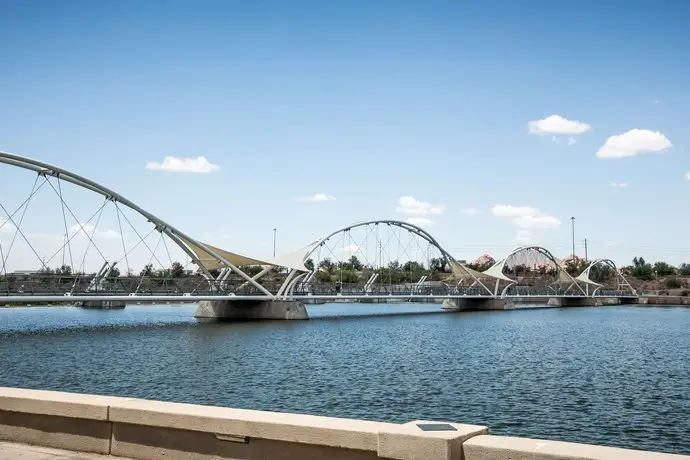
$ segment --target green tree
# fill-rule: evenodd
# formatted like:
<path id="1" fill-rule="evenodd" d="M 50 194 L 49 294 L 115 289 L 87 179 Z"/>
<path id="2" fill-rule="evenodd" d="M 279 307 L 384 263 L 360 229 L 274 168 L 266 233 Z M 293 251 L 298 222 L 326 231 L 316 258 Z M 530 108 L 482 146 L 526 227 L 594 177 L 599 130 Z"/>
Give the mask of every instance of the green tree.
<path id="1" fill-rule="evenodd" d="M 669 264 L 663 261 L 659 261 L 654 264 L 653 269 L 659 276 L 667 276 L 675 274 L 675 268 Z"/>
<path id="2" fill-rule="evenodd" d="M 359 280 L 359 275 L 354 270 L 346 269 L 339 269 L 334 273 L 332 274 L 331 279 L 333 281 L 345 283 L 357 283 Z"/>
<path id="3" fill-rule="evenodd" d="M 151 277 L 153 274 L 153 266 L 152 264 L 148 264 L 144 266 L 140 273 L 140 276 L 145 277 Z"/>
<path id="4" fill-rule="evenodd" d="M 572 276 L 579 276 L 587 267 L 589 263 L 587 260 L 574 257 L 566 260 L 564 267 L 566 272 Z"/>
<path id="5" fill-rule="evenodd" d="M 649 264 L 641 257 L 635 257 L 633 260 L 633 266 L 630 271 L 630 274 L 638 279 L 648 281 L 654 279 L 654 271 L 653 266 Z"/>
<path id="6" fill-rule="evenodd" d="M 613 270 L 607 265 L 598 264 L 594 266 L 590 269 L 589 276 L 590 280 L 594 281 L 599 283 L 604 281 L 610 279 L 613 274 Z"/>
<path id="7" fill-rule="evenodd" d="M 334 267 L 334 265 L 332 261 L 328 258 L 324 258 L 324 259 L 320 261 L 318 267 L 322 270 L 328 271 L 330 272 Z"/>
<path id="8" fill-rule="evenodd" d="M 430 271 L 435 272 L 446 273 L 447 271 L 447 266 L 446 262 L 444 258 L 432 258 L 429 262 L 429 267 Z"/>
<path id="9" fill-rule="evenodd" d="M 679 267 L 679 274 L 683 276 L 690 276 L 690 264 L 686 263 L 682 263 Z"/>
<path id="10" fill-rule="evenodd" d="M 172 263 L 170 271 L 170 277 L 173 278 L 178 278 L 183 277 L 185 273 L 184 266 L 180 263 L 176 261 Z"/>
<path id="11" fill-rule="evenodd" d="M 332 281 L 332 277 L 330 273 L 329 272 L 324 270 L 319 270 L 321 271 L 316 272 L 315 277 L 318 282 L 327 283 L 328 283 Z"/>
<path id="12" fill-rule="evenodd" d="M 363 265 L 357 256 L 353 255 L 349 258 L 348 263 L 348 265 L 351 270 L 354 270 L 359 271 L 363 269 Z"/>

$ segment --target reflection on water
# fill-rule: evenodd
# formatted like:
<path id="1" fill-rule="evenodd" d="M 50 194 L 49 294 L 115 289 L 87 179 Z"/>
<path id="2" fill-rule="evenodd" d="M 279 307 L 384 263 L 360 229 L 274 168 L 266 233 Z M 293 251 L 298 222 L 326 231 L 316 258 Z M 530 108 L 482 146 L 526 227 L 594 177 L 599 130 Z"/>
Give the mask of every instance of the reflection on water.
<path id="1" fill-rule="evenodd" d="M 351 317 L 358 315 L 441 311 L 438 304 L 333 304 L 309 306 L 314 321 L 242 323 L 197 323 L 192 316 L 195 306 L 130 306 L 123 310 L 101 311 L 62 307 L 0 309 L 0 385 L 95 393 L 400 422 L 415 419 L 449 420 L 490 425 L 491 432 L 677 452 L 690 453 L 690 333 L 690 309 L 674 308 L 616 307 L 400 316 Z"/>

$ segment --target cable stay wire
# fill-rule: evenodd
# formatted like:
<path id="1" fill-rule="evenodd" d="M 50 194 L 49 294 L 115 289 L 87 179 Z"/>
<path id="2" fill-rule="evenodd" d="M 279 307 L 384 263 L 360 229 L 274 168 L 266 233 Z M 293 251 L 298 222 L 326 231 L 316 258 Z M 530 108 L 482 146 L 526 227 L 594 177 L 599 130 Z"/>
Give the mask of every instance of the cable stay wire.
<path id="1" fill-rule="evenodd" d="M 68 229 L 66 216 L 63 196 L 62 193 L 61 181 L 58 175 L 57 177 L 59 196 L 61 202 L 61 206 L 64 226 L 65 236 L 66 239 L 69 233 Z M 73 256 L 72 251 L 71 244 L 68 244 L 69 259 L 70 263 L 70 267 L 74 267 Z M 63 265 L 65 264 L 64 257 L 64 250 L 63 253 Z"/>
<path id="2" fill-rule="evenodd" d="M 63 197 L 59 194 L 54 186 L 51 181 L 47 182 L 59 197 L 64 206 L 78 225 L 79 225 L 80 229 L 88 238 L 90 242 L 94 246 L 101 257 L 107 263 L 107 259 L 100 250 L 89 234 L 84 228 L 84 225 L 82 225 L 68 204 L 64 201 Z M 107 196 L 104 200 L 104 203 L 101 207 L 101 213 L 108 201 Z M 94 226 L 93 232 L 95 235 L 96 226 Z M 99 218 L 100 221 L 100 215 Z"/>
<path id="3" fill-rule="evenodd" d="M 20 234 L 23 239 L 40 262 L 42 271 L 47 268 L 44 261 L 33 246 L 21 229 L 21 224 L 22 224 L 32 198 L 37 190 L 36 185 L 40 176 L 39 174 L 34 182 L 30 195 L 11 216 L 8 212 L 4 205 L 0 201 L 0 206 L 5 214 L 7 215 L 9 220 L 15 228 L 12 240 L 3 260 L 3 269 L 6 273 L 6 265 L 15 242 L 17 234 Z M 13 217 L 19 210 L 23 206 L 22 212 L 20 218 L 19 224 L 16 223 Z"/>

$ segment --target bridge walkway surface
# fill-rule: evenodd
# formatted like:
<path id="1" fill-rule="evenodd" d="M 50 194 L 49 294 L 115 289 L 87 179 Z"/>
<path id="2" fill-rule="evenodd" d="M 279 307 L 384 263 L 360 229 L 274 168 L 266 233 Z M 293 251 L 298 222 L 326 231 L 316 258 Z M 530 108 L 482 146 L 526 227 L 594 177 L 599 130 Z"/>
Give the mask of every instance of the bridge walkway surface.
<path id="1" fill-rule="evenodd" d="M 0 441 L 0 459 L 15 460 L 132 460 L 124 457 L 116 457 L 91 453 L 78 452 L 49 448 L 38 446 L 4 442 Z"/>

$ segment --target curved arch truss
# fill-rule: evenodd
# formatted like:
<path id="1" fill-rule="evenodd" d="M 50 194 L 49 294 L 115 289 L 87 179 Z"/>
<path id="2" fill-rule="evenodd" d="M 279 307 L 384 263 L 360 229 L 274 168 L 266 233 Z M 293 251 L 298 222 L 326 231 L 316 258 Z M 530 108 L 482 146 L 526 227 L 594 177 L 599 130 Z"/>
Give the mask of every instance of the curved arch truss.
<path id="1" fill-rule="evenodd" d="M 491 295 L 491 291 L 486 282 L 487 276 L 460 263 L 447 252 L 431 234 L 422 228 L 411 223 L 395 220 L 370 220 L 339 228 L 317 239 L 290 255 L 290 264 L 302 263 L 309 272 L 303 273 L 293 270 L 278 291 L 278 295 L 311 294 L 350 294 L 354 295 L 381 294 L 401 295 L 448 294 L 461 294 Z"/>
<path id="2" fill-rule="evenodd" d="M 538 246 L 525 246 L 514 249 L 504 258 L 500 260 L 482 273 L 496 277 L 497 281 L 494 287 L 494 294 L 504 297 L 510 295 L 532 295 L 555 296 L 559 295 L 582 296 L 588 295 L 574 277 L 569 274 L 548 249 Z"/>
<path id="3" fill-rule="evenodd" d="M 584 284 L 586 292 L 590 295 L 598 296 L 607 295 L 636 295 L 636 291 L 611 259 L 602 258 L 594 260 L 585 268 L 581 274 L 576 277 L 576 280 Z"/>
<path id="4" fill-rule="evenodd" d="M 0 183 L 4 191 L 0 196 L 0 291 L 10 295 L 16 294 L 73 295 L 105 291 L 122 294 L 159 294 L 188 293 L 195 294 L 233 292 L 273 295 L 239 266 L 260 265 L 272 267 L 274 263 L 240 255 L 200 242 L 103 185 L 72 172 L 40 161 L 0 151 Z M 165 196 L 167 191 L 155 191 Z"/>

